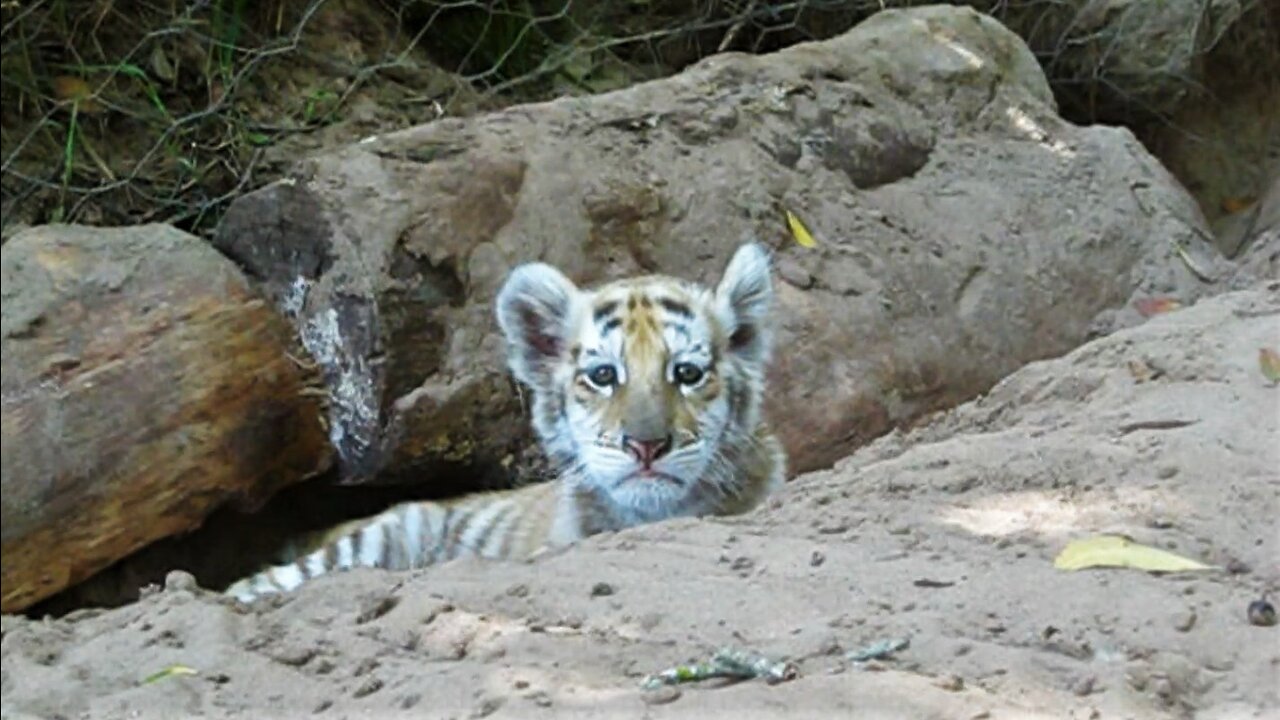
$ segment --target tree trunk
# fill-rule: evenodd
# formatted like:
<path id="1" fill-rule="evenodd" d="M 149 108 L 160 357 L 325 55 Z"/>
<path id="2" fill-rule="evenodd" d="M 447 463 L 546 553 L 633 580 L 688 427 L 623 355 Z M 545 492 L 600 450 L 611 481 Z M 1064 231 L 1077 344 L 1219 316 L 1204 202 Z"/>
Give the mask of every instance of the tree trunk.
<path id="1" fill-rule="evenodd" d="M 0 252 L 3 285 L 2 374 L 2 488 L 3 613 L 16 612 L 75 583 L 157 539 L 196 529 L 213 509 L 231 499 L 252 507 L 281 487 L 321 472 L 331 461 L 318 382 L 293 347 L 290 325 L 252 291 L 235 266 L 199 239 L 167 226 L 150 225 L 124 229 L 95 229 L 70 226 L 38 227 L 16 235 Z"/>

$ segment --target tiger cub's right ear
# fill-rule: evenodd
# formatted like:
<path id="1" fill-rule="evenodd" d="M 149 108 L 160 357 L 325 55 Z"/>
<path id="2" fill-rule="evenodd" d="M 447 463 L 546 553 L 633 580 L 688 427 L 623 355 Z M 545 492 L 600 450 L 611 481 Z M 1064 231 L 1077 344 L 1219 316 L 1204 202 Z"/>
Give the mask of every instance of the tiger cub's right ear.
<path id="1" fill-rule="evenodd" d="M 774 302 L 770 255 L 762 244 L 748 243 L 740 246 L 731 259 L 715 292 L 717 312 L 729 335 L 729 351 L 749 363 L 762 363 L 767 360 L 771 342 L 768 319 Z"/>
<path id="2" fill-rule="evenodd" d="M 509 345 L 509 365 L 518 380 L 535 389 L 545 388 L 550 382 L 556 363 L 567 352 L 570 317 L 574 300 L 579 292 L 576 286 L 556 268 L 544 263 L 528 263 L 512 271 L 498 294 L 496 303 L 497 319 Z"/>

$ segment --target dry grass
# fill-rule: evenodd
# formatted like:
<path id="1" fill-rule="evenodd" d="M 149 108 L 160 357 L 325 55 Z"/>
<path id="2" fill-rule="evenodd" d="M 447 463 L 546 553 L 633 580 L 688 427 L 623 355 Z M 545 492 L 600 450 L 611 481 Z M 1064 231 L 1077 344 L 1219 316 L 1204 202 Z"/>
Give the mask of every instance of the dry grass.
<path id="1" fill-rule="evenodd" d="M 921 0 L 697 0 L 494 0 L 266 0 L 147 0 L 3 0 L 1 4 L 3 68 L 0 72 L 0 200 L 5 236 L 21 225 L 54 222 L 119 225 L 162 220 L 198 232 L 209 231 L 231 198 L 277 177 L 299 154 L 356 140 L 364 135 L 453 115 L 566 94 L 598 92 L 669 74 L 708 55 L 727 50 L 761 52 L 838 34 L 883 7 L 924 4 Z M 1024 36 L 1045 65 L 1068 118 L 1138 124 L 1168 119 L 1170 104 L 1213 93 L 1199 72 L 1211 56 L 1228 57 L 1227 66 L 1280 76 L 1280 45 L 1275 11 L 1262 0 L 1204 0 L 1193 33 L 1164 64 L 1135 64 L 1125 45 L 1150 39 L 1136 36 L 1144 3 L 1118 4 L 1120 17 L 1096 14 L 1086 0 L 977 0 L 967 3 L 1000 19 Z"/>

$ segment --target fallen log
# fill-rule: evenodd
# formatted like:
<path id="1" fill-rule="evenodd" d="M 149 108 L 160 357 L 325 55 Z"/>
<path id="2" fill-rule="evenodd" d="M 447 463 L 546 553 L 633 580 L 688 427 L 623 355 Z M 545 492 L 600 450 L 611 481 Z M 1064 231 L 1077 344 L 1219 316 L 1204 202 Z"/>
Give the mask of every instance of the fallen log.
<path id="1" fill-rule="evenodd" d="M 211 510 L 232 499 L 251 508 L 279 488 L 318 473 L 329 465 L 331 453 L 323 421 L 324 407 L 314 374 L 299 358 L 288 323 L 251 290 L 235 266 L 198 238 L 165 225 L 116 229 L 46 226 L 23 231 L 0 250 L 3 310 L 0 350 L 3 354 L 0 503 L 3 567 L 3 613 L 16 612 L 73 584 L 157 539 L 198 528 Z"/>

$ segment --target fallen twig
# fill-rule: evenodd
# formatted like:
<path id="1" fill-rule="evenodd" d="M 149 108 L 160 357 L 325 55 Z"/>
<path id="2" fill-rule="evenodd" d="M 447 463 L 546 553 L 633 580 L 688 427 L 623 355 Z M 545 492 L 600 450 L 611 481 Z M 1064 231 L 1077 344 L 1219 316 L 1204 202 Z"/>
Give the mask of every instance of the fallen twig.
<path id="1" fill-rule="evenodd" d="M 676 666 L 645 677 L 640 685 L 645 689 L 653 689 L 666 685 L 673 685 L 721 677 L 738 679 L 763 678 L 770 684 L 792 680 L 799 676 L 798 669 L 793 663 L 775 660 L 756 652 L 731 648 L 725 648 L 716 652 L 710 661 Z"/>
<path id="2" fill-rule="evenodd" d="M 907 637 L 891 638 L 880 640 L 846 653 L 846 658 L 852 662 L 864 662 L 887 657 L 909 646 L 911 640 Z"/>

